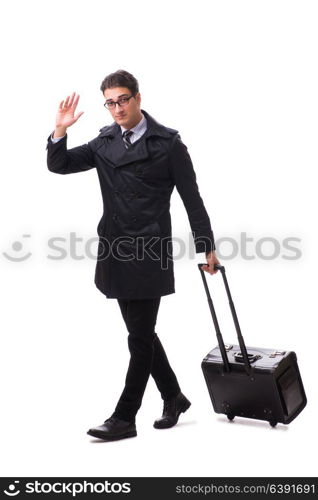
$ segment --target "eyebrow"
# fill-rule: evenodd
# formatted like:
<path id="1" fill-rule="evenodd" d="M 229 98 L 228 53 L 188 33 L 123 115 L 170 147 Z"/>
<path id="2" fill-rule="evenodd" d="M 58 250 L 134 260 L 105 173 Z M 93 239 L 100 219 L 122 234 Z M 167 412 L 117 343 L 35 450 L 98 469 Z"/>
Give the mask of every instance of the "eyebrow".
<path id="1" fill-rule="evenodd" d="M 126 96 L 128 96 L 128 94 L 126 93 L 124 94 L 122 94 L 116 97 L 118 98 Z M 113 99 L 107 99 L 106 102 L 109 101 L 113 101 Z"/>

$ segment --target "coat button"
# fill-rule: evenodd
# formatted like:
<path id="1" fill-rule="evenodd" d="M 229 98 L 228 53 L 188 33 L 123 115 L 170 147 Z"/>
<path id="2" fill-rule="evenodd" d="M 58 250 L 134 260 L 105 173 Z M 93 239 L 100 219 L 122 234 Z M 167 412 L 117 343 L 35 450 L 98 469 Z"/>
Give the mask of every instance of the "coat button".
<path id="1" fill-rule="evenodd" d="M 113 221 L 114 220 L 117 220 L 118 216 L 115 212 L 112 216 Z"/>
<path id="2" fill-rule="evenodd" d="M 120 191 L 116 190 L 114 190 L 114 194 L 118 196 L 120 195 Z"/>
<path id="3" fill-rule="evenodd" d="M 136 222 L 137 221 L 137 217 L 136 216 L 132 216 L 132 221 Z"/>

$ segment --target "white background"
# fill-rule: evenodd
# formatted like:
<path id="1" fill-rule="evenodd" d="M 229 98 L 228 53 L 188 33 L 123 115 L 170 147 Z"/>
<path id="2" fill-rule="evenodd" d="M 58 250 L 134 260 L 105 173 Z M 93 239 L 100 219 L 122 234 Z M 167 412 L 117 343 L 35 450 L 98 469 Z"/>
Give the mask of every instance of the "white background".
<path id="1" fill-rule="evenodd" d="M 1 272 L 1 474 L 15 476 L 317 476 L 317 466 L 309 451 L 316 448 L 317 388 L 317 256 L 316 192 L 317 188 L 317 6 L 315 1 L 269 0 L 204 1 L 173 0 L 156 3 L 142 1 L 31 1 L 3 2 L 1 8 L 1 240 L 0 268 Z M 143 108 L 164 125 L 178 129 L 192 156 L 202 197 L 209 214 L 216 238 L 232 238 L 240 245 L 241 232 L 254 240 L 248 243 L 249 261 L 240 251 L 231 257 L 231 245 L 219 245 L 247 345 L 296 351 L 309 404 L 293 423 L 273 429 L 266 423 L 236 418 L 233 424 L 213 412 L 200 365 L 203 358 L 217 343 L 197 264 L 203 255 L 185 255 L 175 262 L 176 293 L 162 298 L 156 329 L 161 338 L 181 386 L 193 405 L 172 430 L 159 431 L 152 428 L 153 420 L 162 414 L 162 401 L 153 381 L 149 381 L 137 420 L 138 437 L 112 443 L 99 442 L 86 435 L 88 428 L 102 423 L 113 410 L 123 386 L 128 361 L 127 334 L 116 300 L 107 300 L 94 286 L 95 258 L 52 259 L 48 243 L 50 237 L 64 237 L 67 250 L 71 231 L 83 239 L 78 246 L 78 255 L 84 255 L 84 242 L 96 237 L 96 228 L 102 212 L 102 202 L 96 170 L 62 177 L 49 172 L 46 165 L 46 140 L 53 128 L 58 102 L 74 90 L 81 95 L 78 110 L 85 113 L 69 132 L 69 148 L 94 138 L 102 126 L 112 123 L 99 88 L 104 76 L 121 68 L 132 72 L 139 80 Z M 215 300 L 225 341 L 236 342 L 220 274 L 207 277 Z M 187 239 L 190 226 L 178 192 L 174 192 L 171 207 L 174 235 Z M 274 237 L 279 245 L 277 258 L 261 258 L 255 251 L 257 240 Z M 283 239 L 291 237 L 299 238 L 300 258 L 288 261 L 291 252 L 283 248 Z M 274 247 L 268 244 L 261 249 L 270 256 Z M 24 255 L 31 253 L 23 262 L 11 261 Z"/>

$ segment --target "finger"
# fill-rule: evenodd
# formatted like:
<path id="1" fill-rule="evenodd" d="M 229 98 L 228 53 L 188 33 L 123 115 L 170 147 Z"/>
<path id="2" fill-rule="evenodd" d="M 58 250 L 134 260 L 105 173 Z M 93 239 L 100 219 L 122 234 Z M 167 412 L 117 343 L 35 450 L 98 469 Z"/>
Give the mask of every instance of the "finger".
<path id="1" fill-rule="evenodd" d="M 62 100 L 59 105 L 59 110 L 62 111 L 63 107 L 64 100 Z"/>
<path id="2" fill-rule="evenodd" d="M 75 119 L 76 122 L 79 118 L 84 112 L 85 111 L 82 111 L 80 112 L 74 117 Z"/>
<path id="3" fill-rule="evenodd" d="M 74 100 L 75 94 L 75 93 L 74 91 L 71 95 L 69 104 L 70 104 L 71 107 L 72 105 Z"/>
<path id="4" fill-rule="evenodd" d="M 218 269 L 214 266 L 219 265 L 221 264 L 219 262 L 215 262 L 213 267 L 214 271 L 214 275 L 215 274 L 220 270 Z"/>
<path id="5" fill-rule="evenodd" d="M 75 94 L 76 96 L 75 92 L 73 92 L 70 99 L 69 105 L 71 108 L 74 102 Z"/>
<path id="6" fill-rule="evenodd" d="M 212 263 L 213 264 L 209 264 L 209 273 L 212 274 L 210 275 L 215 274 L 214 264 Z"/>
<path id="7" fill-rule="evenodd" d="M 66 100 L 65 101 L 64 108 L 67 108 L 69 103 L 70 97 L 71 96 L 67 96 Z"/>
<path id="8" fill-rule="evenodd" d="M 76 108 L 79 101 L 80 96 L 78 94 L 74 101 L 72 105 L 73 110 L 74 112 Z"/>

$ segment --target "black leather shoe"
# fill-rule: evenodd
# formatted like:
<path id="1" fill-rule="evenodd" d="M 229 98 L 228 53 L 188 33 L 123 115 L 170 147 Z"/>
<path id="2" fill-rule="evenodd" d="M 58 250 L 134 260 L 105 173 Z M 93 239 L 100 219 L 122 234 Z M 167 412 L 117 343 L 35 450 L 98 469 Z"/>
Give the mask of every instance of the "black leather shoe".
<path id="1" fill-rule="evenodd" d="M 110 417 L 100 426 L 91 429 L 86 433 L 91 436 L 99 438 L 104 440 L 109 441 L 119 440 L 125 438 L 133 437 L 137 435 L 135 423 L 119 419 L 116 417 Z"/>
<path id="2" fill-rule="evenodd" d="M 154 427 L 158 429 L 163 429 L 172 427 L 176 424 L 181 413 L 186 411 L 191 405 L 190 401 L 180 392 L 176 397 L 170 400 L 165 400 L 164 404 L 162 417 L 154 421 Z"/>

